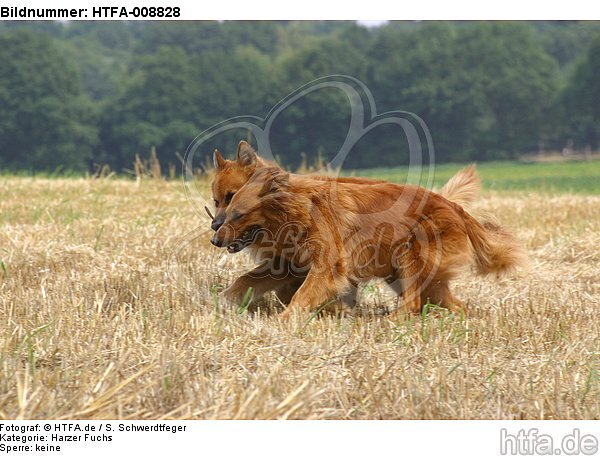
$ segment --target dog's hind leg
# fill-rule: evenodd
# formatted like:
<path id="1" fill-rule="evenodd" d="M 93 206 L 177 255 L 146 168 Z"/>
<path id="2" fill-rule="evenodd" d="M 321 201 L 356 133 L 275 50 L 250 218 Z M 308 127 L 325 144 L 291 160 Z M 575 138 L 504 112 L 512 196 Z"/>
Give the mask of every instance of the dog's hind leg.
<path id="1" fill-rule="evenodd" d="M 423 280 L 424 266 L 419 256 L 411 250 L 402 253 L 397 259 L 399 268 L 395 271 L 396 277 L 385 280 L 397 293 L 402 294 L 403 302 L 403 307 L 389 314 L 393 317 L 403 314 L 418 314 L 421 312 L 423 303 L 421 297 L 422 286 Z"/>
<path id="2" fill-rule="evenodd" d="M 427 300 L 433 304 L 446 308 L 453 312 L 466 313 L 466 306 L 457 298 L 452 295 L 447 281 L 437 281 L 430 284 L 421 291 L 421 298 L 422 302 L 427 302 Z"/>

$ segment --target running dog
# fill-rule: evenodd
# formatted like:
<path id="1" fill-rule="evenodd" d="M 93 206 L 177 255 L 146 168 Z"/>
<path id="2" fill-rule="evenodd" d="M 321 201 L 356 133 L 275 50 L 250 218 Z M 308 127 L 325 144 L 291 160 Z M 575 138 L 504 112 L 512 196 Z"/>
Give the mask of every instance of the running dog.
<path id="1" fill-rule="evenodd" d="M 287 255 L 282 257 L 277 255 L 284 245 L 277 248 L 272 245 L 277 239 L 272 238 L 269 245 L 251 249 L 255 254 L 256 260 L 260 263 L 258 267 L 240 277 L 226 290 L 225 295 L 230 300 L 239 301 L 251 286 L 256 296 L 273 289 L 281 301 L 286 304 L 290 302 L 293 296 L 304 281 L 308 270 L 306 265 L 289 264 L 290 259 L 294 262 L 298 262 L 299 258 L 289 258 L 289 251 L 295 248 L 286 243 Z M 238 158 L 233 161 L 225 160 L 218 151 L 215 151 L 214 159 L 216 174 L 212 187 L 217 212 L 212 225 L 213 229 L 219 230 L 223 224 L 227 207 L 237 191 L 249 181 L 257 170 L 269 168 L 276 169 L 274 165 L 259 158 L 249 144 L 243 140 L 238 147 Z M 479 191 L 480 181 L 473 167 L 468 167 L 456 174 L 442 189 L 440 194 L 464 207 L 468 207 Z M 379 185 L 384 182 L 353 178 L 335 178 L 320 176 L 293 176 L 293 179 L 315 179 L 322 182 L 368 185 Z M 355 302 L 355 287 L 350 287 L 350 293 L 342 294 L 344 303 L 352 307 Z M 240 244 L 234 243 L 229 246 L 230 251 L 236 251 Z M 283 238 L 280 228 L 278 238 Z M 253 234 L 249 230 L 245 235 Z"/>
<path id="2" fill-rule="evenodd" d="M 419 187 L 378 182 L 350 182 L 321 177 L 291 175 L 276 167 L 257 160 L 246 162 L 243 150 L 238 150 L 238 164 L 229 166 L 251 166 L 245 182 L 231 195 L 213 239 L 214 244 L 235 252 L 250 247 L 261 266 L 236 280 L 226 292 L 227 298 L 238 299 L 252 286 L 256 296 L 270 290 L 284 288 L 290 303 L 284 315 L 300 308 L 313 310 L 326 302 L 342 298 L 358 283 L 376 277 L 384 278 L 404 298 L 405 310 L 418 313 L 426 299 L 455 311 L 464 311 L 464 305 L 450 293 L 448 283 L 464 265 L 474 260 L 480 273 L 509 271 L 524 262 L 524 253 L 509 233 L 496 224 L 476 222 L 458 203 L 468 204 L 477 192 L 479 184 L 474 168 L 467 168 L 448 182 L 440 195 Z M 293 277 L 287 281 L 270 274 L 276 270 L 284 277 Z M 218 174 L 227 169 L 224 159 L 218 166 Z M 443 196 L 455 196 L 454 203 Z"/>

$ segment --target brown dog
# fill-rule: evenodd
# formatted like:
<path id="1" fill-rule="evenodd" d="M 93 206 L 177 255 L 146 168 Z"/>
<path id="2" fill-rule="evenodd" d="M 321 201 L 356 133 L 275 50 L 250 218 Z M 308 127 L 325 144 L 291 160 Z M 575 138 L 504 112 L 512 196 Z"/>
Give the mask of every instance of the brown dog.
<path id="1" fill-rule="evenodd" d="M 253 270 L 239 277 L 225 292 L 225 298 L 239 303 L 251 287 L 255 297 L 273 289 L 281 302 L 288 304 L 294 294 L 304 281 L 307 272 L 302 268 L 295 268 L 287 263 L 284 258 L 257 258 L 259 265 Z M 256 170 L 266 167 L 277 166 L 260 158 L 252 147 L 245 141 L 240 141 L 237 151 L 237 160 L 225 160 L 219 152 L 215 151 L 213 159 L 216 172 L 212 185 L 213 198 L 215 203 L 216 212 L 211 226 L 216 232 L 224 222 L 226 208 L 235 194 L 252 176 Z M 475 199 L 480 189 L 480 182 L 474 167 L 468 167 L 456 174 L 442 189 L 440 193 L 446 198 L 466 207 Z M 312 179 L 358 184 L 374 184 L 385 182 L 361 178 L 309 175 Z M 351 308 L 356 304 L 356 287 L 352 287 L 342 298 L 343 302 Z"/>
<path id="2" fill-rule="evenodd" d="M 267 166 L 272 167 L 276 166 L 275 164 L 267 161 L 258 156 L 256 152 L 247 142 L 242 140 L 238 145 L 237 154 L 237 160 L 226 160 L 217 149 L 214 153 L 213 160 L 216 173 L 211 185 L 216 211 L 212 224 L 212 229 L 217 229 L 223 222 L 225 209 L 233 196 L 250 178 L 256 169 Z M 384 181 L 355 177 L 334 177 L 312 174 L 306 176 L 319 180 L 335 180 L 340 182 L 364 184 L 380 183 Z"/>
<path id="3" fill-rule="evenodd" d="M 237 160 L 226 160 L 217 149 L 214 153 L 213 160 L 216 173 L 211 186 L 216 210 L 211 226 L 214 231 L 218 230 L 223 223 L 225 215 L 225 210 L 234 194 L 247 182 L 257 169 L 268 167 L 276 167 L 276 165 L 259 157 L 256 152 L 247 142 L 242 140 L 238 143 Z M 253 291 L 253 296 L 257 297 L 265 292 L 273 290 L 281 302 L 288 304 L 294 294 L 303 282 L 306 275 L 299 270 L 292 274 L 292 268 L 281 258 L 270 258 L 270 262 L 260 261 L 260 265 L 254 270 L 238 278 L 230 288 L 225 292 L 225 296 L 232 301 L 241 301 L 250 287 Z M 313 174 L 309 177 L 319 180 L 366 184 L 378 183 L 384 182 L 370 179 L 351 177 L 334 177 Z M 343 300 L 348 306 L 353 307 L 356 301 L 356 289 L 352 289 L 344 296 Z"/>
<path id="4" fill-rule="evenodd" d="M 223 224 L 217 229 L 212 242 L 234 253 L 248 247 L 257 259 L 268 266 L 262 270 L 279 270 L 288 275 L 298 271 L 305 276 L 283 315 L 287 317 L 293 311 L 299 309 L 313 310 L 325 303 L 337 300 L 358 283 L 374 278 L 384 278 L 403 298 L 406 312 L 420 312 L 426 300 L 454 311 L 464 311 L 464 305 L 450 293 L 449 282 L 466 265 L 474 261 L 480 274 L 500 273 L 512 270 L 524 261 L 524 253 L 510 234 L 496 224 L 478 222 L 459 205 L 437 194 L 420 187 L 387 183 L 360 184 L 293 175 L 273 166 L 256 167 L 249 179 L 232 197 L 225 211 Z M 272 285 L 262 286 L 259 280 L 253 280 L 259 294 Z M 240 287 L 235 284 L 227 290 L 230 295 L 238 292 Z M 281 270 L 280 264 L 289 265 L 290 270 Z"/>

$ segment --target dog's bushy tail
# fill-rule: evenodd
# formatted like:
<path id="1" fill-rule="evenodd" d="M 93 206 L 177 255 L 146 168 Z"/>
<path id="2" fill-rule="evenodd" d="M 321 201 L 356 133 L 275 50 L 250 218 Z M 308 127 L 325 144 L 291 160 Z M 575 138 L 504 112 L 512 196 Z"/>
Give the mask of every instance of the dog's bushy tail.
<path id="1" fill-rule="evenodd" d="M 480 223 L 466 211 L 479 195 L 481 188 L 481 182 L 474 164 L 460 170 L 442 187 L 439 194 L 448 200 L 460 206 L 463 210 L 467 234 L 472 245 L 476 269 L 479 274 L 495 274 L 499 276 L 512 273 L 517 269 L 526 267 L 528 262 L 526 252 L 512 234 L 495 221 L 487 220 Z"/>
<path id="2" fill-rule="evenodd" d="M 526 267 L 527 263 L 527 256 L 525 251 L 512 234 L 495 222 L 489 221 L 485 221 L 481 223 L 465 212 L 466 217 L 465 222 L 467 233 L 473 247 L 473 254 L 477 271 L 480 274 L 488 274 L 493 273 L 498 276 L 515 272 L 516 269 Z"/>
<path id="3" fill-rule="evenodd" d="M 481 181 L 477 173 L 475 163 L 457 172 L 442 188 L 439 193 L 443 197 L 461 206 L 466 209 L 468 209 L 473 201 L 477 198 L 481 189 Z"/>

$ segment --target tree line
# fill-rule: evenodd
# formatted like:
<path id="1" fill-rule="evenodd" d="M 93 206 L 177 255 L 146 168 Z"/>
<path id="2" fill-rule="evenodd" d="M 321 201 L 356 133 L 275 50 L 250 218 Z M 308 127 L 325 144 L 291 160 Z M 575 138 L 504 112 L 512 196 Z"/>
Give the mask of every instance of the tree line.
<path id="1" fill-rule="evenodd" d="M 241 22 L 62 22 L 0 23 L 0 170 L 84 171 L 105 163 L 118 172 L 131 166 L 136 154 L 144 156 L 154 147 L 162 164 L 176 163 L 196 135 L 219 121 L 238 115 L 265 116 L 271 107 L 296 88 L 319 77 L 335 74 L 350 75 L 365 83 L 373 95 L 379 112 L 398 109 L 418 114 L 432 133 L 437 161 L 459 161 L 512 159 L 523 153 L 541 149 L 600 147 L 600 23 L 592 22 L 393 22 L 377 28 L 366 28 L 352 22 Z M 342 144 L 348 130 L 350 110 L 346 97 L 328 89 L 309 95 L 286 109 L 273 125 L 271 141 L 274 151 L 286 166 L 297 167 L 303 157 L 331 157 Z M 350 153 L 344 165 L 349 168 L 400 165 L 409 159 L 404 137 L 394 126 L 384 126 L 364 136 Z M 243 131 L 221 137 L 213 144 L 231 153 Z M 212 152 L 212 144 L 201 152 L 206 159 Z"/>

